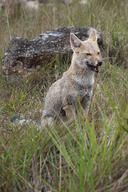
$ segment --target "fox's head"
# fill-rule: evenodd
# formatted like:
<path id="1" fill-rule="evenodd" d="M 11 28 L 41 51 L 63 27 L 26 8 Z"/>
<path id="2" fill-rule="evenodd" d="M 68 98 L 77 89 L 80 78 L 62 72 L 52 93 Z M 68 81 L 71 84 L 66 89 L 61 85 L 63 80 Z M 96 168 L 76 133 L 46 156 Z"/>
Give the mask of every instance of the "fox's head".
<path id="1" fill-rule="evenodd" d="M 80 66 L 79 67 L 91 70 L 92 71 L 99 72 L 98 67 L 102 65 L 102 58 L 101 54 L 97 41 L 97 37 L 95 31 L 92 31 L 90 34 L 88 39 L 84 41 L 82 41 L 72 33 L 70 35 L 70 43 L 74 53 L 74 59 L 76 64 Z"/>

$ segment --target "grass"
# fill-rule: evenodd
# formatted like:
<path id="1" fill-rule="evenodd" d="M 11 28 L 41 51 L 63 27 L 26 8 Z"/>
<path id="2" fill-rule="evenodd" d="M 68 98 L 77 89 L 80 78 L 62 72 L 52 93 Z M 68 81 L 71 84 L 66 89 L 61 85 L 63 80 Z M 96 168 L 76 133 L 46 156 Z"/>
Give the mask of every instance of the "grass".
<path id="1" fill-rule="evenodd" d="M 91 26 L 96 28 L 103 33 L 106 45 L 104 56 L 105 61 L 98 75 L 96 88 L 94 90 L 94 94 L 89 113 L 88 120 L 83 117 L 80 111 L 77 119 L 69 125 L 61 124 L 54 127 L 50 130 L 38 132 L 33 124 L 29 125 L 14 125 L 10 122 L 10 118 L 14 115 L 19 115 L 27 118 L 40 119 L 43 106 L 44 96 L 49 85 L 66 70 L 67 65 L 61 67 L 57 61 L 54 69 L 46 66 L 39 71 L 36 71 L 26 78 L 21 80 L 14 84 L 9 83 L 2 72 L 2 62 L 0 59 L 0 69 L 1 73 L 0 82 L 0 191 L 5 192 L 31 191 L 38 192 L 44 191 L 65 192 L 124 192 L 128 191 L 128 94 L 128 73 L 127 20 L 128 14 L 126 0 L 122 2 L 118 0 L 108 1 L 98 1 L 94 0 L 85 6 L 78 4 L 78 1 L 74 0 L 73 5 L 69 5 L 54 1 L 49 5 L 45 5 L 41 7 L 39 12 L 29 12 L 21 7 L 19 11 L 10 10 L 7 6 L 7 10 L 0 12 L 1 17 L 0 22 L 1 26 L 0 31 L 0 58 L 2 59 L 4 53 L 8 46 L 11 37 L 18 36 L 30 39 L 33 39 L 41 33 L 60 26 Z"/>

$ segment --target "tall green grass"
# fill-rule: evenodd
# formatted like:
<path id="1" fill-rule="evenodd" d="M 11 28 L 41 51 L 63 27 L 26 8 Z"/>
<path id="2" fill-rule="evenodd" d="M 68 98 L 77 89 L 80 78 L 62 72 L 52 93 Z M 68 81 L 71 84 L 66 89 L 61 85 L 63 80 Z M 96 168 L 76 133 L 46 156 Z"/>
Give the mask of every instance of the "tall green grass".
<path id="1" fill-rule="evenodd" d="M 0 13 L 1 18 L 0 21 L 1 26 L 0 31 L 0 57 L 1 59 L 10 41 L 10 37 L 17 36 L 33 39 L 41 33 L 56 27 L 73 25 L 76 26 L 91 26 L 96 28 L 103 33 L 105 44 L 104 62 L 97 77 L 97 83 L 90 108 L 88 119 L 82 116 L 81 109 L 77 118 L 69 124 L 63 124 L 62 122 L 51 129 L 39 132 L 33 124 L 25 125 L 12 124 L 9 119 L 14 115 L 19 115 L 22 117 L 30 117 L 34 119 L 40 119 L 43 106 L 44 96 L 49 85 L 59 77 L 67 67 L 67 64 L 61 66 L 57 60 L 55 68 L 51 68 L 45 65 L 40 72 L 35 72 L 19 83 L 19 81 L 14 85 L 6 81 L 5 75 L 1 72 L 0 83 L 0 191 L 5 192 L 31 191 L 38 192 L 44 191 L 79 192 L 126 192 L 128 189 L 128 98 L 128 75 L 127 62 L 128 58 L 127 51 L 127 19 L 128 14 L 127 9 L 127 1 L 100 1 L 90 1 L 86 6 L 78 4 L 78 1 L 74 0 L 73 4 L 69 5 L 54 1 L 49 5 L 45 5 L 41 7 L 39 12 L 28 12 L 27 10 L 20 8 L 20 12 L 14 11 L 9 9 Z M 0 71 L 2 67 L 2 62 L 0 62 Z"/>

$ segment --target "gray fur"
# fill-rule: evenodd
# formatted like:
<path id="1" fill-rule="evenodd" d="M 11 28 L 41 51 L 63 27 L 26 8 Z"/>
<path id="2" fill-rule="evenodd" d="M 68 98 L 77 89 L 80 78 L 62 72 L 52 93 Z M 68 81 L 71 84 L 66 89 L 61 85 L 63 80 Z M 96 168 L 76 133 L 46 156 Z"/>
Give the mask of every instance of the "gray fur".
<path id="1" fill-rule="evenodd" d="M 93 33 L 88 40 L 84 41 L 79 40 L 74 34 L 71 34 L 70 40 L 73 51 L 74 51 L 70 68 L 63 74 L 62 78 L 53 83 L 49 89 L 46 96 L 44 106 L 41 122 L 41 126 L 43 127 L 47 125 L 53 125 L 54 121 L 60 119 L 64 121 L 71 119 L 77 114 L 77 110 L 80 102 L 81 104 L 82 110 L 85 117 L 88 113 L 91 98 L 95 80 L 95 71 L 91 69 L 93 68 L 88 67 L 88 63 L 95 67 L 98 67 L 97 63 L 102 60 L 101 54 L 100 56 L 99 53 L 99 47 L 98 47 L 94 32 Z M 89 50 L 92 56 L 88 56 L 87 51 L 88 52 Z M 79 46 L 78 44 L 77 42 L 79 42 Z"/>

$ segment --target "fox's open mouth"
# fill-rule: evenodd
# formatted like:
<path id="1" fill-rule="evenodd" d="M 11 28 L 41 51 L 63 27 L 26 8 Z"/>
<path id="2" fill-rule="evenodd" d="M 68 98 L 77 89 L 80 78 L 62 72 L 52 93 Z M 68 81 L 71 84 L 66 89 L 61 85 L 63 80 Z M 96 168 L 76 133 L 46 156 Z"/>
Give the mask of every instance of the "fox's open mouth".
<path id="1" fill-rule="evenodd" d="M 99 68 L 98 70 L 99 66 L 101 66 L 101 64 L 97 64 L 96 66 L 89 64 L 86 65 L 93 71 L 97 72 L 98 74 L 99 70 Z"/>

